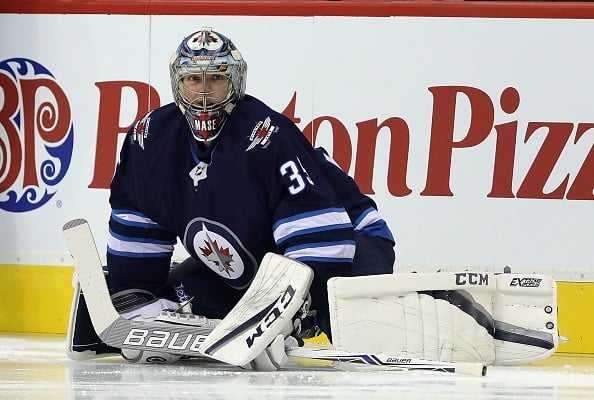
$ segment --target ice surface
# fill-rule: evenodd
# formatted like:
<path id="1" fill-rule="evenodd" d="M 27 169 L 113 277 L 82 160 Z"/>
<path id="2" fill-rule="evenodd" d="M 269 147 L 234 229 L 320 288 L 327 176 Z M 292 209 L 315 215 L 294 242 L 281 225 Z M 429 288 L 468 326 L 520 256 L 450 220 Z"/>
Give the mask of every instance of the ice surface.
<path id="1" fill-rule="evenodd" d="M 72 361 L 65 356 L 65 337 L 52 335 L 18 335 L 0 334 L 0 399 L 202 399 L 233 400 L 252 399 L 256 400 L 363 399 L 470 399 L 474 400 L 551 399 L 594 399 L 594 357 L 576 357 L 556 355 L 546 361 L 535 365 L 516 367 L 489 367 L 486 377 L 473 377 L 437 372 L 411 372 L 383 371 L 347 372 L 335 370 L 328 364 L 311 365 L 278 372 L 251 372 L 215 362 L 192 360 L 170 365 L 146 365 L 130 364 L 117 357 L 88 361 Z"/>

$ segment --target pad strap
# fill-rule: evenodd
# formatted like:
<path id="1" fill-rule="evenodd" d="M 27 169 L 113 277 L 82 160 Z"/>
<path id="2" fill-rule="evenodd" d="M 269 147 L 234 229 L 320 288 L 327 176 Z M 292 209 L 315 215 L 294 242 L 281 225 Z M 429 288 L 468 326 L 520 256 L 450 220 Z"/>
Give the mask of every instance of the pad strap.
<path id="1" fill-rule="evenodd" d="M 146 290 L 138 289 L 128 289 L 114 294 L 111 296 L 111 300 L 118 313 L 122 314 L 136 310 L 144 306 L 149 303 L 153 302 L 157 299 L 152 293 Z"/>

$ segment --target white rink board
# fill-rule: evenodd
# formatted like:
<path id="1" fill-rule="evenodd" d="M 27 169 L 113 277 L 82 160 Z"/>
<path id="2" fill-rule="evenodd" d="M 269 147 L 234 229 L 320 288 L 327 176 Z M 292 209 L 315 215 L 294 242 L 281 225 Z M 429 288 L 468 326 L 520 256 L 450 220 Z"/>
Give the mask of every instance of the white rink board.
<path id="1" fill-rule="evenodd" d="M 594 20 L 512 19 L 416 17 L 319 17 L 32 15 L 0 14 L 0 63 L 13 57 L 33 60 L 50 71 L 69 104 L 74 135 L 73 157 L 63 179 L 52 186 L 40 184 L 38 189 L 56 193 L 46 204 L 22 213 L 0 209 L 0 264 L 72 265 L 60 232 L 65 221 L 82 216 L 91 222 L 100 252 L 104 254 L 109 208 L 107 187 L 89 187 L 100 170 L 111 174 L 117 153 L 105 146 L 118 140 L 111 131 L 98 132 L 100 126 L 129 126 L 138 112 L 138 100 L 130 88 L 123 89 L 116 121 L 106 110 L 120 99 L 104 99 L 105 87 L 125 80 L 150 84 L 159 95 L 161 106 L 171 101 L 168 58 L 183 36 L 206 24 L 231 37 L 249 63 L 248 92 L 282 112 L 296 92 L 295 116 L 301 119 L 297 126 L 303 129 L 315 118 L 326 117 L 318 130 L 316 143 L 345 156 L 344 135 L 335 143 L 329 116 L 345 127 L 351 147 L 349 173 L 356 177 L 358 143 L 369 140 L 368 132 L 360 128 L 376 118 L 378 123 L 398 117 L 408 130 L 409 149 L 398 148 L 407 156 L 405 182 L 410 194 L 394 194 L 386 178 L 389 165 L 398 161 L 389 157 L 390 133 L 386 127 L 379 134 L 372 176 L 373 196 L 397 237 L 397 268 L 401 270 L 470 269 L 499 271 L 507 264 L 515 271 L 548 273 L 559 280 L 594 280 L 594 203 L 592 199 L 594 160 L 587 161 L 594 142 L 594 132 L 586 125 L 593 122 L 594 80 L 590 40 L 594 35 Z M 461 92 L 456 96 L 453 141 L 465 140 L 473 113 L 483 119 L 489 102 L 494 114 L 491 128 L 477 144 L 452 150 L 449 184 L 451 195 L 422 193 L 443 183 L 427 177 L 430 153 L 439 158 L 440 152 L 431 148 L 431 138 L 446 129 L 448 107 L 436 93 L 444 93 L 452 87 L 467 87 L 483 94 L 471 100 Z M 506 155 L 494 125 L 515 135 L 515 150 L 510 188 L 511 197 L 488 197 L 493 185 L 495 154 Z M 0 172 L 0 203 L 9 203 L 8 191 L 24 196 L 25 163 L 13 164 L 5 120 L 0 123 L 0 141 L 5 145 Z M 563 123 L 571 128 L 566 140 L 544 152 L 546 140 L 556 137 L 544 126 L 527 135 L 527 127 L 549 122 Z M 506 113 L 499 100 L 507 87 L 519 96 L 519 105 Z M 567 200 L 569 190 L 578 186 L 589 193 L 590 200 Z M 36 138 L 34 152 L 38 164 L 49 158 L 42 141 Z M 522 185 L 530 186 L 529 198 L 517 198 Z M 17 177 L 7 189 L 9 166 Z M 557 198 L 541 198 L 560 187 Z M 1 91 L 0 104 L 6 103 L 6 91 Z M 96 166 L 98 154 L 108 161 Z M 39 90 L 37 102 L 48 95 Z M 480 106 L 474 100 L 490 100 Z M 20 141 L 25 142 L 21 124 Z M 578 137 L 577 126 L 585 131 Z M 542 183 L 534 176 L 545 176 Z"/>

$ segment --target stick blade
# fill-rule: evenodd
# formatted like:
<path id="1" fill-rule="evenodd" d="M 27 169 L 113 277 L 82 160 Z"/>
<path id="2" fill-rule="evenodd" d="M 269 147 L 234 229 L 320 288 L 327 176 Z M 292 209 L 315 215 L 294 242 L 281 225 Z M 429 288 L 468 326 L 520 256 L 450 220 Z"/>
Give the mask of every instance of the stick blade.
<path id="1" fill-rule="evenodd" d="M 101 262 L 89 224 L 86 219 L 75 219 L 66 223 L 63 227 L 63 234 L 69 251 L 73 259 L 76 277 L 80 283 L 81 288 L 84 294 L 89 308 L 96 311 L 90 315 L 93 326 L 96 332 L 101 333 L 111 325 L 119 316 L 110 302 L 107 304 L 101 300 L 110 298 L 106 284 Z"/>

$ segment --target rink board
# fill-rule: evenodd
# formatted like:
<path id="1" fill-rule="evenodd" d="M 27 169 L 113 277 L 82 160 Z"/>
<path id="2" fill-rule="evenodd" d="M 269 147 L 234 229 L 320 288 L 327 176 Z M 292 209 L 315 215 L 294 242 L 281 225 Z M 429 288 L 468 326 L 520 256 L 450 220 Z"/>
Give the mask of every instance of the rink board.
<path id="1" fill-rule="evenodd" d="M 0 265 L 0 320 L 0 332 L 47 333 L 64 334 L 67 330 L 71 299 L 73 290 L 71 284 L 73 268 L 58 266 L 42 266 Z M 558 282 L 558 302 L 560 334 L 570 340 L 559 345 L 559 353 L 568 353 L 594 354 L 594 339 L 591 333 L 594 329 L 594 321 L 591 317 L 594 313 L 594 282 Z"/>

